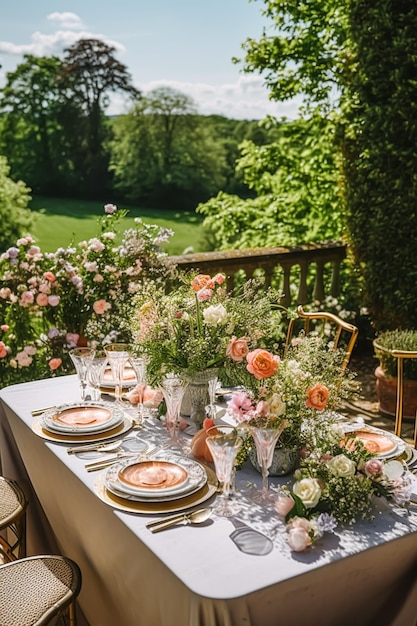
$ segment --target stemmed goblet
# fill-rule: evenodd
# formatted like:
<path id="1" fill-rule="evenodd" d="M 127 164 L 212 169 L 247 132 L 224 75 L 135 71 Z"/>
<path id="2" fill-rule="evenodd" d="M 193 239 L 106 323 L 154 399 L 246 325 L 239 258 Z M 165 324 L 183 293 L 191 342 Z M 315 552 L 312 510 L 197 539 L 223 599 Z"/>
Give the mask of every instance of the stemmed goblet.
<path id="1" fill-rule="evenodd" d="M 258 463 L 261 469 L 262 477 L 262 488 L 254 495 L 253 500 L 259 504 L 266 504 L 276 499 L 276 493 L 271 491 L 268 486 L 269 469 L 272 463 L 275 446 L 280 436 L 286 425 L 286 421 L 284 419 L 277 428 L 267 427 L 251 427 L 251 433 L 255 444 Z"/>
<path id="2" fill-rule="evenodd" d="M 243 441 L 238 431 L 234 426 L 214 426 L 208 429 L 206 443 L 212 455 L 215 467 L 216 474 L 222 486 L 222 491 L 217 500 L 214 511 L 219 516 L 226 517 L 230 517 L 236 514 L 240 508 L 238 504 L 229 500 L 231 485 L 233 478 L 236 457 Z"/>
<path id="3" fill-rule="evenodd" d="M 160 386 L 166 405 L 166 425 L 171 437 L 172 442 L 180 447 L 181 447 L 178 436 L 178 427 L 179 423 L 181 406 L 185 391 L 188 385 L 188 381 L 174 374 L 168 374 L 163 379 Z"/>
<path id="4" fill-rule="evenodd" d="M 84 402 L 86 399 L 87 377 L 88 371 L 95 354 L 95 350 L 91 348 L 85 347 L 78 348 L 74 348 L 68 352 L 74 365 L 79 379 L 81 390 L 81 400 Z"/>
<path id="5" fill-rule="evenodd" d="M 88 373 L 87 371 L 88 381 L 93 391 L 92 396 L 92 401 L 99 401 L 101 398 L 101 394 L 100 389 L 105 369 L 108 363 L 108 358 L 104 350 L 96 350 L 94 357 L 90 363 L 88 367 Z"/>
<path id="6" fill-rule="evenodd" d="M 119 405 L 123 405 L 122 396 L 123 380 L 124 370 L 130 355 L 130 344 L 124 343 L 113 343 L 105 346 L 104 350 L 106 354 L 111 368 L 112 374 L 115 384 L 115 400 Z"/>
<path id="7" fill-rule="evenodd" d="M 138 425 L 142 425 L 144 414 L 144 394 L 146 387 L 146 357 L 142 356 L 136 356 L 135 354 L 131 354 L 129 360 L 129 361 L 132 366 L 136 376 L 137 382 L 136 388 L 138 393 L 139 398 L 138 403 L 138 408 L 137 419 Z"/>

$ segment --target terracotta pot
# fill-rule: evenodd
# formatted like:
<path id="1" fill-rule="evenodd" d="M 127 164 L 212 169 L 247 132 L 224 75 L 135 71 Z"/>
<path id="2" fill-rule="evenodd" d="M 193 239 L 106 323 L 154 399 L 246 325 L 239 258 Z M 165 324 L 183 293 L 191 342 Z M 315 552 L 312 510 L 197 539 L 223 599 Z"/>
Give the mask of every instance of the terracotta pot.
<path id="1" fill-rule="evenodd" d="M 397 378 L 386 376 L 380 366 L 375 369 L 376 383 L 376 391 L 379 404 L 379 411 L 390 416 L 395 417 L 396 409 L 397 387 Z M 403 418 L 415 420 L 417 409 L 417 380 L 404 380 L 403 409 Z"/>

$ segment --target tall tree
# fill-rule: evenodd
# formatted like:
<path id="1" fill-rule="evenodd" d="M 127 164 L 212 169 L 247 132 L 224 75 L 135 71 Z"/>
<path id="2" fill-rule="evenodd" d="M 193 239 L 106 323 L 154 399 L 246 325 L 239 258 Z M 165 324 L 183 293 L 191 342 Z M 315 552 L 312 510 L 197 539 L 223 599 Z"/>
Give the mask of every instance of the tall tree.
<path id="1" fill-rule="evenodd" d="M 10 178 L 10 168 L 5 157 L 0 155 L 0 220 L 1 224 L 0 235 L 0 253 L 12 246 L 16 239 L 26 233 L 32 222 L 31 212 L 28 208 L 28 204 L 30 200 L 30 189 L 21 181 L 16 182 Z"/>
<path id="2" fill-rule="evenodd" d="M 81 129 L 84 135 L 86 153 L 85 166 L 87 174 L 88 186 L 93 194 L 99 193 L 107 172 L 108 158 L 104 148 L 104 143 L 108 135 L 108 129 L 105 122 L 104 113 L 109 103 L 109 94 L 113 92 L 122 91 L 137 99 L 141 93 L 133 86 L 131 77 L 125 66 L 115 58 L 115 48 L 98 39 L 81 39 L 66 49 L 60 74 L 59 81 L 65 90 L 67 99 L 74 99 L 81 106 L 84 116 L 84 123 Z"/>

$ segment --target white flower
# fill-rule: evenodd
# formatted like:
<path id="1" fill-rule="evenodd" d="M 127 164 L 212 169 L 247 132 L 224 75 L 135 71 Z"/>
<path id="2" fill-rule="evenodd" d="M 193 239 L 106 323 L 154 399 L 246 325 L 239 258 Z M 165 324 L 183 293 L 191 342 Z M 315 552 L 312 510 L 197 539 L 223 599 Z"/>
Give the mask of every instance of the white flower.
<path id="1" fill-rule="evenodd" d="M 329 470 L 336 476 L 341 477 L 346 477 L 353 476 L 356 471 L 356 466 L 354 462 L 343 454 L 341 454 L 332 458 L 328 463 Z"/>
<path id="2" fill-rule="evenodd" d="M 271 415 L 272 414 L 278 416 L 284 415 L 286 411 L 286 404 L 282 399 L 281 395 L 277 393 L 273 393 L 271 397 L 268 400 Z"/>
<path id="3" fill-rule="evenodd" d="M 320 499 L 321 495 L 321 489 L 319 484 L 317 480 L 313 478 L 305 478 L 300 480 L 294 484 L 293 489 L 294 494 L 298 496 L 302 501 L 306 508 L 314 508 L 318 503 Z"/>
<path id="4" fill-rule="evenodd" d="M 217 305 L 212 305 L 203 311 L 203 317 L 205 322 L 210 325 L 216 326 L 220 324 L 224 324 L 227 320 L 227 312 L 225 308 L 221 303 Z"/>

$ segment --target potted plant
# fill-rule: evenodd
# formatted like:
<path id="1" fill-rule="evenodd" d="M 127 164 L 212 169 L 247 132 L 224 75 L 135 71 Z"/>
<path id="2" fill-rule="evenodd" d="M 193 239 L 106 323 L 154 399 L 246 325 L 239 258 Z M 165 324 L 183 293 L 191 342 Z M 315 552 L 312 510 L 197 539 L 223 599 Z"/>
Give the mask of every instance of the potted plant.
<path id="1" fill-rule="evenodd" d="M 375 355 L 380 362 L 375 371 L 377 396 L 380 412 L 394 417 L 396 413 L 397 379 L 397 358 L 391 354 L 393 350 L 397 350 L 417 353 L 417 330 L 389 330 L 379 334 L 373 342 Z M 404 391 L 403 400 L 403 418 L 415 419 L 417 408 L 417 358 L 404 358 L 403 363 Z"/>

